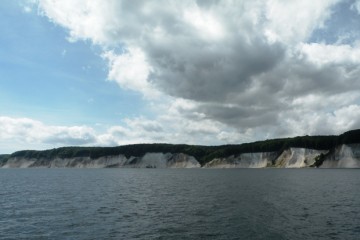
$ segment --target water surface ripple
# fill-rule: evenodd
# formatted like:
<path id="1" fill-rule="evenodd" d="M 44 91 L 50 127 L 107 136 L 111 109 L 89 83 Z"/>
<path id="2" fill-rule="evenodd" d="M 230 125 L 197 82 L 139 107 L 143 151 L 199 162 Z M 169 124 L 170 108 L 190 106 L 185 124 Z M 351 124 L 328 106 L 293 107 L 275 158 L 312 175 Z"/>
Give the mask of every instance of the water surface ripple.
<path id="1" fill-rule="evenodd" d="M 277 239 L 359 239 L 360 233 L 360 185 L 359 170 L 348 169 L 0 169 L 0 239 Z"/>

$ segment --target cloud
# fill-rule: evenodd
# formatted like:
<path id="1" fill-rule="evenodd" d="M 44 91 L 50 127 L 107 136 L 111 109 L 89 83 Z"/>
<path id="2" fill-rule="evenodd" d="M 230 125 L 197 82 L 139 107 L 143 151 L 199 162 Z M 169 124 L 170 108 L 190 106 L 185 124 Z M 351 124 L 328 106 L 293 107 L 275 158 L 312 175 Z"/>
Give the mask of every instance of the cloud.
<path id="1" fill-rule="evenodd" d="M 354 10 L 356 10 L 360 15 L 360 1 L 358 0 L 354 1 L 355 2 L 351 5 L 351 9 Z"/>
<path id="2" fill-rule="evenodd" d="M 146 61 L 144 54 L 140 49 L 134 48 L 129 48 L 126 52 L 120 55 L 116 55 L 111 50 L 106 52 L 101 56 L 108 61 L 110 70 L 108 74 L 108 79 L 116 82 L 123 88 L 141 92 L 147 97 L 151 98 L 156 97 L 159 93 L 147 80 L 151 71 L 150 67 Z"/>
<path id="3" fill-rule="evenodd" d="M 342 27 L 329 25 L 335 14 L 342 14 L 339 5 L 345 2 L 334 0 L 320 0 L 315 2 L 310 0 L 283 1 L 279 0 L 229 1 L 151 1 L 83 0 L 71 1 L 39 0 L 38 4 L 41 14 L 53 22 L 68 30 L 70 41 L 89 41 L 103 48 L 102 56 L 109 66 L 108 79 L 117 83 L 121 88 L 141 92 L 149 101 L 149 106 L 157 116 L 150 120 L 140 116 L 125 120 L 125 126 L 110 128 L 100 141 L 116 143 L 127 141 L 168 141 L 175 137 L 180 141 L 200 141 L 217 143 L 242 141 L 299 134 L 337 133 L 358 126 L 357 122 L 352 120 L 349 111 L 357 111 L 360 95 L 357 91 L 360 87 L 359 68 L 360 47 L 356 39 L 347 43 L 327 41 L 331 36 L 314 35 L 321 30 Z M 358 1 L 347 7 L 358 11 Z"/>
<path id="4" fill-rule="evenodd" d="M 53 126 L 48 128 L 49 130 L 48 134 L 45 138 L 41 139 L 44 143 L 54 144 L 75 145 L 85 145 L 92 144 L 96 143 L 96 138 L 93 129 L 85 126 L 59 127 L 60 126 L 54 127 Z"/>
<path id="5" fill-rule="evenodd" d="M 85 126 L 74 126 L 70 127 L 62 126 L 48 126 L 39 121 L 27 118 L 14 118 L 2 116 L 0 118 L 0 139 L 15 139 L 23 141 L 23 142 L 32 143 L 32 142 L 39 143 L 39 142 L 47 144 L 48 143 L 60 144 L 75 145 L 89 144 L 94 143 L 95 139 L 94 131 L 90 128 Z"/>
<path id="6" fill-rule="evenodd" d="M 295 135 L 313 134 L 321 134 L 325 135 L 334 134 L 338 134 L 346 131 L 350 129 L 360 128 L 360 121 L 358 120 L 360 116 L 360 105 L 350 105 L 339 108 L 335 111 L 320 115 L 313 111 L 307 111 L 303 109 L 295 109 L 291 111 L 287 112 L 288 116 L 283 116 L 288 127 L 287 129 L 283 128 L 282 131 L 288 132 L 295 133 Z"/>
<path id="7" fill-rule="evenodd" d="M 160 115 L 155 120 L 151 120 L 141 117 L 130 119 L 125 119 L 121 124 L 99 129 L 85 125 L 81 126 L 68 126 L 48 125 L 38 120 L 27 118 L 16 118 L 4 116 L 0 116 L 0 152 L 6 152 L 27 149 L 38 149 L 51 148 L 65 146 L 110 146 L 140 143 L 176 143 L 199 144 L 200 140 L 204 144 L 213 144 L 215 138 L 224 140 L 224 135 L 231 135 L 232 138 L 241 137 L 228 129 L 220 123 L 210 120 L 206 120 L 199 122 L 195 120 L 184 119 L 182 115 L 177 113 L 173 110 L 168 111 L 174 111 L 171 115 L 166 114 Z M 8 147 L 4 148 L 10 140 L 14 144 L 16 141 L 16 146 Z"/>

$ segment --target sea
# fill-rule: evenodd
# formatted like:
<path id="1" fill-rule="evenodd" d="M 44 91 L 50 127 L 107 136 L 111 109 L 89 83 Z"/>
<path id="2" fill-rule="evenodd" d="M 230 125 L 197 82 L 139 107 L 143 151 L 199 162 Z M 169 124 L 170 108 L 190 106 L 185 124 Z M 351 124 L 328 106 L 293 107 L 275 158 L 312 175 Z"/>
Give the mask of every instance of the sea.
<path id="1" fill-rule="evenodd" d="M 0 239 L 162 239 L 277 239 L 360 239 L 360 170 L 356 169 L 0 169 Z"/>

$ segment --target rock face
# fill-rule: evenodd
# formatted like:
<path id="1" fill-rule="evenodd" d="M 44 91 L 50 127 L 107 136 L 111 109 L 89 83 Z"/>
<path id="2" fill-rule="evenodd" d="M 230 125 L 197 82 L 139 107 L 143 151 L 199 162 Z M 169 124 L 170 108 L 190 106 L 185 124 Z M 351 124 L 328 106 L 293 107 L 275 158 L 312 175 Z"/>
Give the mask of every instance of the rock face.
<path id="1" fill-rule="evenodd" d="M 204 165 L 205 168 L 263 168 L 269 166 L 271 166 L 273 161 L 275 160 L 278 154 L 275 152 L 262 152 L 258 153 L 244 153 L 237 156 L 233 155 L 225 158 L 216 158 L 209 162 Z"/>
<path id="2" fill-rule="evenodd" d="M 308 167 L 314 164 L 315 162 L 315 158 L 321 154 L 325 154 L 329 151 L 327 150 L 318 150 L 302 148 L 290 148 L 288 149 L 283 151 L 280 156 L 276 159 L 274 166 L 274 167 L 295 168 L 299 168 Z"/>
<path id="3" fill-rule="evenodd" d="M 232 156 L 225 158 L 218 158 L 211 161 L 205 164 L 204 167 L 211 168 L 262 168 L 266 167 L 289 168 L 299 168 L 308 167 L 315 163 L 315 158 L 321 154 L 325 154 L 329 151 L 325 150 L 325 151 L 311 149 L 299 148 L 289 148 L 280 153 L 274 152 L 247 153 L 236 156 Z"/>
<path id="4" fill-rule="evenodd" d="M 2 166 L 0 167 L 5 168 L 27 168 L 31 166 L 37 159 L 30 159 L 22 158 L 14 157 L 16 158 L 11 158 Z"/>
<path id="5" fill-rule="evenodd" d="M 360 168 L 360 144 L 344 144 L 330 150 L 318 150 L 302 148 L 290 148 L 280 152 L 268 152 L 246 153 L 220 158 L 215 158 L 202 166 L 205 168 L 263 168 L 267 167 L 284 168 L 301 168 L 315 166 L 320 166 L 322 168 Z M 0 167 L 5 168 L 26 168 L 30 167 L 45 168 L 141 168 L 197 168 L 201 167 L 200 163 L 192 156 L 182 153 L 147 153 L 140 157 L 126 157 L 125 155 L 107 156 L 100 157 L 95 159 L 88 157 L 61 158 L 57 157 L 52 159 L 38 158 L 13 157 L 1 163 Z M 323 162 L 319 165 L 313 164 L 321 158 Z"/>
<path id="6" fill-rule="evenodd" d="M 338 146 L 333 150 L 331 154 L 327 155 L 323 163 L 320 167 L 323 168 L 360 168 L 360 144 L 350 144 L 346 145 L 344 144 Z"/>
<path id="7" fill-rule="evenodd" d="M 65 158 L 45 159 L 42 158 L 38 159 L 14 158 L 10 158 L 1 168 L 26 168 L 30 167 L 47 168 L 118 168 L 122 167 L 125 168 L 196 168 L 201 167 L 199 163 L 194 157 L 179 153 L 175 154 L 165 153 L 148 153 L 141 157 L 131 157 L 127 158 L 123 155 L 102 157 L 95 159 L 88 157 Z"/>

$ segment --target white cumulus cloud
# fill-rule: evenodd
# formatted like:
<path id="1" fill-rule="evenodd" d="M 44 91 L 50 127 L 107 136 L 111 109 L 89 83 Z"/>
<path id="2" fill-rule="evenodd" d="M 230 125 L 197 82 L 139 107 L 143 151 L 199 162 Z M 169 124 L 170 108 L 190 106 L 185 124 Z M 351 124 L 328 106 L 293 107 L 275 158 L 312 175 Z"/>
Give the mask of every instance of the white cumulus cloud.
<path id="1" fill-rule="evenodd" d="M 149 100 L 149 107 L 157 115 L 150 120 L 140 116 L 124 120 L 123 126 L 115 126 L 97 138 L 98 142 L 117 144 L 135 141 L 150 141 L 216 143 L 240 142 L 266 138 L 301 134 L 336 133 L 360 126 L 353 118 L 357 116 L 360 97 L 359 59 L 360 53 L 359 38 L 345 44 L 328 41 L 327 36 L 314 36 L 318 30 L 342 27 L 329 25 L 331 19 L 337 14 L 342 14 L 338 7 L 340 3 L 358 11 L 359 1 L 353 3 L 337 0 L 296 0 L 290 1 L 276 0 L 226 1 L 185 1 L 81 0 L 38 0 L 37 5 L 42 16 L 67 30 L 71 41 L 89 41 L 103 48 L 102 56 L 109 66 L 108 79 L 117 82 L 122 88 L 140 92 Z M 317 43 L 312 39 L 320 39 Z"/>

